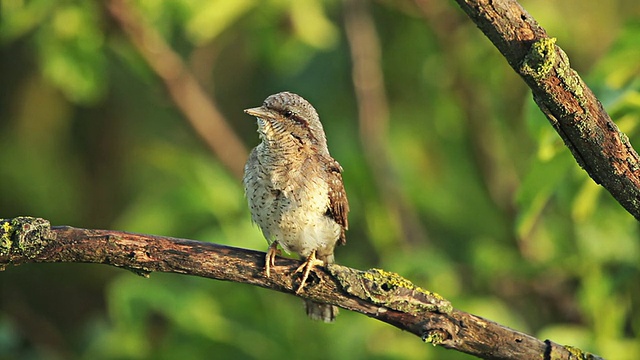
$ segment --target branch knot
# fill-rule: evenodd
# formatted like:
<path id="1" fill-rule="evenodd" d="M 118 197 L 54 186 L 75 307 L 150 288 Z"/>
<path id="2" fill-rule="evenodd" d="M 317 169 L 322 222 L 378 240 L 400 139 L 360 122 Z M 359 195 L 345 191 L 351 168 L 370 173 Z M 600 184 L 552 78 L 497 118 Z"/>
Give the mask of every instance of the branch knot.
<path id="1" fill-rule="evenodd" d="M 55 234 L 51 231 L 50 222 L 42 218 L 26 217 L 17 217 L 10 219 L 0 219 L 0 256 L 15 255 L 29 258 L 33 258 L 37 256 L 44 246 L 49 241 L 55 239 Z"/>

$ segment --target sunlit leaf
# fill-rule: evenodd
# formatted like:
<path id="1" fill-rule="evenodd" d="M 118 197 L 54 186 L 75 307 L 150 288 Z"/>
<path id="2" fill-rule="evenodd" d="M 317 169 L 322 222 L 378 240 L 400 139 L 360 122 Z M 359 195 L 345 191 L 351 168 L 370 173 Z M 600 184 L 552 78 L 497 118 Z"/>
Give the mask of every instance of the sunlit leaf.
<path id="1" fill-rule="evenodd" d="M 620 89 L 626 87 L 633 79 L 637 80 L 640 75 L 640 47 L 638 47 L 638 40 L 640 37 L 640 24 L 637 20 L 627 24 L 623 29 L 622 33 L 618 37 L 610 50 L 598 63 L 591 77 L 594 79 L 602 79 L 608 88 L 615 89 Z"/>
<path id="2" fill-rule="evenodd" d="M 93 103 L 102 97 L 106 89 L 105 56 L 103 52 L 103 35 L 98 27 L 97 15 L 98 7 L 92 3 L 85 3 L 81 5 L 73 5 L 57 8 L 49 22 L 44 26 L 40 28 L 37 34 L 37 43 L 39 54 L 40 65 L 45 76 L 58 86 L 70 100 L 81 103 Z"/>
<path id="3" fill-rule="evenodd" d="M 56 5 L 56 1 L 40 0 L 31 1 L 11 0 L 3 0 L 0 4 L 0 44 L 5 44 L 23 36 L 37 27 L 48 16 Z"/>
<path id="4" fill-rule="evenodd" d="M 520 237 L 525 237 L 529 234 L 541 215 L 545 207 L 553 195 L 555 190 L 559 187 L 562 182 L 567 180 L 571 169 L 577 167 L 571 158 L 566 154 L 563 156 L 557 156 L 548 161 L 534 160 L 529 171 L 523 181 L 518 192 L 517 200 L 520 210 L 517 222 L 517 232 Z"/>
<path id="5" fill-rule="evenodd" d="M 186 25 L 186 31 L 192 42 L 198 45 L 210 41 L 223 31 L 256 4 L 256 0 L 237 0 L 233 1 L 221 0 L 215 1 L 203 1 L 199 2 L 197 11 L 194 11 L 193 17 L 189 19 Z"/>
<path id="6" fill-rule="evenodd" d="M 337 29 L 325 15 L 323 8 L 323 2 L 318 0 L 295 0 L 291 2 L 291 17 L 299 37 L 306 43 L 317 48 L 326 49 L 336 44 L 337 37 Z"/>

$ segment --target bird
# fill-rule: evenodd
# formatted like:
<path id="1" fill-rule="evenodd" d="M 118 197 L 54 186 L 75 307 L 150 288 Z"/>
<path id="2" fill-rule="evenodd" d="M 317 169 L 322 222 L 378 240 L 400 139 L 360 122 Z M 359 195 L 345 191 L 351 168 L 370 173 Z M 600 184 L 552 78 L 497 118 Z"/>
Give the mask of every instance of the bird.
<path id="1" fill-rule="evenodd" d="M 260 107 L 244 109 L 245 113 L 256 118 L 260 142 L 251 152 L 244 168 L 243 184 L 253 222 L 259 226 L 269 245 L 265 260 L 265 275 L 269 277 L 279 251 L 278 245 L 288 253 L 293 252 L 302 257 L 304 262 L 295 272 L 302 272 L 302 279 L 295 293 L 302 293 L 311 270 L 316 266 L 334 263 L 334 249 L 337 244 L 342 245 L 346 243 L 345 233 L 348 228 L 348 218 L 349 207 L 342 176 L 343 168 L 329 153 L 325 132 L 316 109 L 300 95 L 285 91 L 268 96 Z M 337 307 L 306 300 L 306 311 L 310 319 L 333 322 L 338 313 Z"/>

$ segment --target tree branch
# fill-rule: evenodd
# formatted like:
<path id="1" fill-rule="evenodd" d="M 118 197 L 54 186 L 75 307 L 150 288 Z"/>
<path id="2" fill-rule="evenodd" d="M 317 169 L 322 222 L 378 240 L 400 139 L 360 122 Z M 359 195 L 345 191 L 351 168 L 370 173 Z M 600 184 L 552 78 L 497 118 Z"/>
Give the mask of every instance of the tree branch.
<path id="1" fill-rule="evenodd" d="M 0 220 L 0 270 L 9 265 L 46 262 L 96 263 L 125 268 L 146 277 L 152 272 L 169 272 L 250 284 L 294 295 L 299 280 L 295 270 L 300 264 L 298 260 L 278 258 L 270 279 L 264 276 L 264 253 L 255 251 L 190 240 L 106 230 L 83 229 L 70 227 L 50 227 L 49 221 L 37 218 L 21 217 Z M 474 315 L 453 308 L 447 300 L 436 294 L 420 288 L 396 274 L 376 269 L 361 271 L 333 264 L 326 269 L 317 269 L 304 291 L 297 296 L 324 303 L 328 303 L 372 317 L 418 336 L 427 342 L 487 359 L 600 359 L 595 356 L 570 347 L 561 346 L 548 340 L 543 341 Z"/>
<path id="2" fill-rule="evenodd" d="M 524 80 L 532 90 L 535 101 L 554 127 L 579 164 L 595 182 L 605 187 L 622 206 L 637 219 L 640 220 L 640 172 L 639 156 L 631 145 L 627 136 L 618 129 L 593 93 L 570 66 L 568 57 L 562 49 L 555 45 L 555 38 L 549 38 L 546 32 L 525 9 L 514 0 L 455 0 L 505 57 L 510 65 Z"/>

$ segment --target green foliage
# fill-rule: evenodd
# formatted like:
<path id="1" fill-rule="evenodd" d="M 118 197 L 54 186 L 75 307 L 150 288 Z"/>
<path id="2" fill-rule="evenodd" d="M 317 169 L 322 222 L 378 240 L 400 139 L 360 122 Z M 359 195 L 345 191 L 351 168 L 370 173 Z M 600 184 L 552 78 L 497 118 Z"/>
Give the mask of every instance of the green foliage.
<path id="1" fill-rule="evenodd" d="M 379 36 L 390 115 L 385 146 L 392 167 L 385 170 L 398 193 L 385 195 L 366 160 L 366 139 L 360 139 L 342 2 L 313 0 L 169 1 L 140 0 L 131 2 L 147 23 L 159 32 L 208 89 L 215 87 L 218 106 L 249 147 L 257 143 L 254 121 L 241 112 L 277 90 L 294 90 L 313 102 L 322 118 L 332 154 L 342 165 L 352 211 L 347 245 L 337 249 L 338 263 L 363 269 L 375 267 L 402 274 L 416 285 L 443 295 L 456 307 L 542 338 L 576 346 L 611 359 L 634 359 L 640 356 L 640 236 L 638 223 L 579 167 L 531 98 L 524 84 L 471 22 L 455 6 L 434 3 L 430 13 L 388 2 L 370 4 Z M 161 82 L 119 30 L 102 3 L 81 1 L 8 0 L 0 4 L 0 46 L 3 75 L 0 99 L 0 185 L 0 217 L 31 215 L 47 218 L 55 225 L 119 229 L 187 238 L 265 250 L 268 245 L 250 219 L 240 183 L 206 149 L 171 102 Z M 334 325 L 309 322 L 299 299 L 255 287 L 176 275 L 152 274 L 149 280 L 119 269 L 58 265 L 13 267 L 0 274 L 0 359 L 186 359 L 215 358 L 462 359 L 470 357 L 421 343 L 420 339 L 366 317 L 343 311 Z M 621 0 L 613 3 L 557 2 L 524 4 L 562 48 L 632 144 L 640 144 L 640 24 L 632 18 L 637 1 Z M 595 21 L 604 31 L 592 34 Z"/>
<path id="2" fill-rule="evenodd" d="M 60 89 L 70 99 L 79 103 L 92 103 L 98 100 L 104 95 L 106 78 L 105 68 L 104 35 L 100 27 L 98 3 L 81 1 L 60 3 L 45 1 L 31 1 L 26 3 L 14 1 L 3 2 L 2 24 L 0 31 L 3 35 L 0 39 L 5 44 L 23 37 L 28 36 L 33 45 L 43 75 Z"/>
<path id="3" fill-rule="evenodd" d="M 554 336 L 562 342 L 593 350 L 612 358 L 631 359 L 637 356 L 637 330 L 638 281 L 640 252 L 640 234 L 637 221 L 623 211 L 608 193 L 592 181 L 572 160 L 555 135 L 540 126 L 539 115 L 532 104 L 530 114 L 531 132 L 538 135 L 538 154 L 520 189 L 519 203 L 522 209 L 518 230 L 519 235 L 529 242 L 548 245 L 538 248 L 545 255 L 538 259 L 554 263 L 563 271 L 563 276 L 577 282 L 577 301 L 584 323 L 579 326 L 571 324 L 549 324 L 541 329 L 542 336 Z M 623 131 L 636 143 L 638 139 L 637 125 L 640 113 L 636 99 L 640 94 L 637 62 L 640 56 L 634 43 L 640 36 L 640 27 L 634 22 L 625 27 L 611 49 L 596 65 L 592 76 L 586 77 L 586 82 L 597 90 L 605 107 Z M 557 209 L 556 215 L 565 218 L 560 225 L 557 218 L 548 217 L 550 207 Z M 569 232 L 557 231 L 562 223 Z M 554 238 L 550 243 L 544 238 Z"/>

